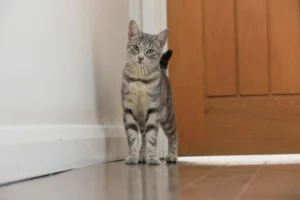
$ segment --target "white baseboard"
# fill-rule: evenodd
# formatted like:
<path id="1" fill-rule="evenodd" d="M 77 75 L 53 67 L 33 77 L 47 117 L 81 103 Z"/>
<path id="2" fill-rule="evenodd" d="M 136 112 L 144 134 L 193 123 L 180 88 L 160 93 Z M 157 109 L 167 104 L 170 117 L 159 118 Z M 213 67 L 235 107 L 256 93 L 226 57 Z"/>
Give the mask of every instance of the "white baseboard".
<path id="1" fill-rule="evenodd" d="M 0 126 L 0 184 L 4 184 L 67 170 L 79 168 L 95 164 L 98 164 L 110 161 L 121 160 L 127 156 L 128 150 L 127 140 L 123 125 L 113 126 L 71 125 L 60 125 L 56 126 L 18 126 L 8 127 Z M 161 129 L 160 131 L 157 152 L 159 157 L 163 157 L 166 155 L 165 146 L 165 137 Z"/>
<path id="2" fill-rule="evenodd" d="M 114 160 L 124 159 L 128 152 L 127 141 L 123 126 L 64 126 L 34 126 L 12 127 L 0 127 L 0 184 L 12 182 L 71 169 L 78 168 Z"/>

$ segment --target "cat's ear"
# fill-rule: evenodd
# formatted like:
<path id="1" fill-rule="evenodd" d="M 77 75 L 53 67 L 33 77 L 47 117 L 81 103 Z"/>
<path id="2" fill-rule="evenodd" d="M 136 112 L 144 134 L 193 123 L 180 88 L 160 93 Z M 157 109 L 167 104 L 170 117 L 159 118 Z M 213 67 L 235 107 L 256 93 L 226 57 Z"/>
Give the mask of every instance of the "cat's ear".
<path id="1" fill-rule="evenodd" d="M 169 33 L 168 29 L 165 29 L 156 36 L 156 40 L 158 40 L 160 44 L 160 47 L 163 48 L 166 43 L 166 42 L 168 38 Z"/>
<path id="2" fill-rule="evenodd" d="M 131 39 L 133 37 L 140 35 L 140 31 L 138 27 L 138 26 L 134 20 L 131 20 L 129 24 L 128 33 L 128 38 Z"/>

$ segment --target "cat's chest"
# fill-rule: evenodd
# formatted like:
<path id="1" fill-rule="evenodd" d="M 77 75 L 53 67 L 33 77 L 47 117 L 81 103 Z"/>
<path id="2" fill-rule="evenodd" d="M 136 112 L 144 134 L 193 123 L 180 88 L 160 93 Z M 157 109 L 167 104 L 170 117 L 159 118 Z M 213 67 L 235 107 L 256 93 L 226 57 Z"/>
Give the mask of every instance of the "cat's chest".
<path id="1" fill-rule="evenodd" d="M 130 82 L 135 82 L 140 81 L 144 83 L 151 83 L 156 81 L 160 79 L 161 75 L 161 73 L 155 68 L 151 69 L 146 67 L 129 67 L 124 69 L 124 78 L 128 80 Z"/>
<path id="2" fill-rule="evenodd" d="M 148 91 L 150 91 L 151 90 L 149 85 L 145 84 L 143 84 L 143 83 L 139 81 L 134 81 L 136 82 L 131 82 L 127 84 L 127 90 L 129 93 L 133 93 L 138 95 L 138 94 L 142 95 L 146 95 Z"/>

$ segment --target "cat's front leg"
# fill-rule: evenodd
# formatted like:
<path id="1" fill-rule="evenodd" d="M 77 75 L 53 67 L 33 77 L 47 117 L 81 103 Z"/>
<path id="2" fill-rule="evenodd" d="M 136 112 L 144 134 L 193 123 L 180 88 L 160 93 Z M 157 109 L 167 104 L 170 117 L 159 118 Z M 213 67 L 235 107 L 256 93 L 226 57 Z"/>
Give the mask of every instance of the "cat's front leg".
<path id="1" fill-rule="evenodd" d="M 146 142 L 147 152 L 147 164 L 150 165 L 159 165 L 160 163 L 160 161 L 156 154 L 157 149 L 158 131 L 158 114 L 157 109 L 151 109 L 148 111 L 147 122 L 146 120 L 145 131 Z"/>
<path id="2" fill-rule="evenodd" d="M 126 157 L 125 162 L 127 164 L 138 164 L 139 160 L 139 151 L 138 138 L 139 140 L 138 133 L 139 135 L 138 128 L 138 124 L 134 118 L 131 110 L 129 109 L 124 109 L 124 123 L 127 136 L 128 143 L 129 149 L 129 155 Z"/>

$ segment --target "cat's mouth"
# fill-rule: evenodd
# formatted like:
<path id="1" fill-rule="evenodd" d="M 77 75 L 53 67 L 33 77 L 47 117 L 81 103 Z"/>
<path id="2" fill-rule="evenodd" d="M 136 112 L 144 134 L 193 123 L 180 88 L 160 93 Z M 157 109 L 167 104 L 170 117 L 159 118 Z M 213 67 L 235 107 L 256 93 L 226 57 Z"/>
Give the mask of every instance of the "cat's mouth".
<path id="1" fill-rule="evenodd" d="M 143 60 L 138 60 L 137 63 L 141 65 L 145 64 L 144 63 Z"/>

